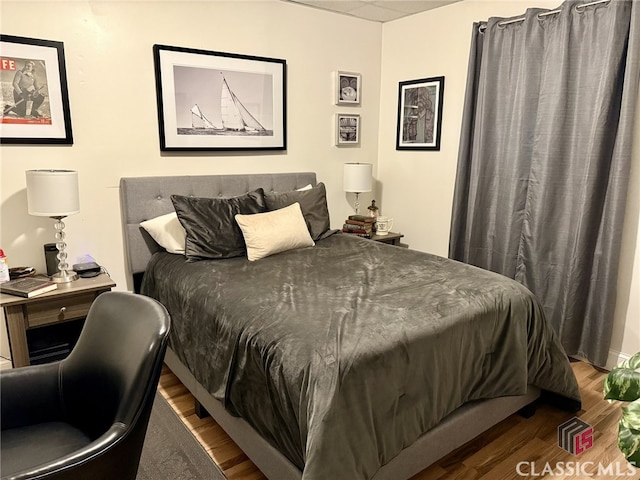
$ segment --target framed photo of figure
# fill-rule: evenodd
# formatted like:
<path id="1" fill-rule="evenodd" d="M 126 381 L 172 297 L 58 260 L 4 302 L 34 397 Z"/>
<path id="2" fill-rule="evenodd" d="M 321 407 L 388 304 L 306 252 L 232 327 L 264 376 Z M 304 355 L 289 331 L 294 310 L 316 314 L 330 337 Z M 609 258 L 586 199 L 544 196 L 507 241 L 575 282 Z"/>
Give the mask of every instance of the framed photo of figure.
<path id="1" fill-rule="evenodd" d="M 441 129 L 444 88 L 444 76 L 399 82 L 397 133 L 396 144 L 396 150 L 440 150 Z"/>
<path id="2" fill-rule="evenodd" d="M 162 45 L 153 45 L 160 140 L 160 149 L 164 151 L 267 150 L 286 150 L 286 60 Z"/>
<path id="3" fill-rule="evenodd" d="M 340 114 L 336 114 L 336 146 L 360 145 L 360 115 L 344 114 L 338 113 Z"/>
<path id="4" fill-rule="evenodd" d="M 6 35 L 0 35 L 0 144 L 73 144 L 64 50 L 62 42 Z"/>
<path id="5" fill-rule="evenodd" d="M 335 105 L 359 105 L 361 100 L 361 75 L 357 73 L 339 71 L 336 72 L 335 87 Z"/>

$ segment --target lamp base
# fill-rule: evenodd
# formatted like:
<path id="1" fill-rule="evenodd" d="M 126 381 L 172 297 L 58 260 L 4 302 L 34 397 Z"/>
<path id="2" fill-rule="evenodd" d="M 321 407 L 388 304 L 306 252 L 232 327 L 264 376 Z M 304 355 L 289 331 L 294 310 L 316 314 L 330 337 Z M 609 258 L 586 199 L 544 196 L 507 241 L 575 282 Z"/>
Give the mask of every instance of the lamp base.
<path id="1" fill-rule="evenodd" d="M 50 280 L 55 283 L 68 283 L 76 280 L 79 278 L 76 272 L 72 270 L 67 270 L 65 271 L 61 271 L 56 273 L 50 277 Z"/>

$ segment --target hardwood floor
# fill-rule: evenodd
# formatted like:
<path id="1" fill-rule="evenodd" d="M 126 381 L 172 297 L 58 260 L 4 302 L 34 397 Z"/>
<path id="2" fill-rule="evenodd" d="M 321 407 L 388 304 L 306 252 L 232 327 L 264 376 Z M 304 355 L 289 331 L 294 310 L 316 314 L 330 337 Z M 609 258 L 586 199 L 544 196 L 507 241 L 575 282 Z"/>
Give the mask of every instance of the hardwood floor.
<path id="1" fill-rule="evenodd" d="M 573 362 L 572 366 L 581 388 L 583 407 L 577 415 L 561 411 L 547 405 L 540 405 L 533 417 L 526 419 L 518 415 L 513 415 L 480 436 L 466 444 L 415 476 L 411 480 L 445 480 L 465 479 L 500 480 L 528 478 L 545 479 L 583 479 L 588 478 L 627 479 L 640 477 L 640 470 L 633 472 L 617 447 L 617 432 L 621 402 L 610 403 L 602 399 L 602 382 L 607 374 L 583 362 Z M 165 366 L 160 381 L 159 390 L 225 474 L 228 479 L 255 480 L 266 478 L 216 423 L 212 418 L 199 419 L 195 414 L 193 397 L 172 372 Z M 593 446 L 577 457 L 561 449 L 557 442 L 557 426 L 576 416 L 593 427 Z M 605 468 L 603 476 L 598 474 L 599 463 Z M 575 474 L 569 470 L 570 465 L 579 472 Z M 517 470 L 518 463 L 523 476 Z"/>

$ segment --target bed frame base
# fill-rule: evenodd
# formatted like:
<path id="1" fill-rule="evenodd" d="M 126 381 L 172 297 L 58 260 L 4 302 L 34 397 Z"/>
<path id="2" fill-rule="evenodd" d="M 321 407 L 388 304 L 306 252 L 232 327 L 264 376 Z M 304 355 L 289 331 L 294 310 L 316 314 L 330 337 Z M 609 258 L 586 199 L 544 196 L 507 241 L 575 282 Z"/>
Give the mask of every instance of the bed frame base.
<path id="1" fill-rule="evenodd" d="M 457 448 L 466 443 L 514 413 L 520 412 L 526 417 L 533 415 L 535 407 L 531 405 L 540 395 L 540 390 L 530 385 L 527 394 L 521 396 L 503 397 L 480 401 L 469 402 L 455 411 L 384 466 L 373 476 L 371 480 L 392 480 L 407 479 L 423 470 Z M 228 413 L 217 399 L 213 398 L 181 362 L 172 350 L 168 348 L 165 359 L 165 363 L 195 397 L 197 408 L 204 408 L 263 473 L 267 478 L 277 480 L 300 480 L 302 472 L 283 455 L 263 438 L 245 421 Z"/>
<path id="2" fill-rule="evenodd" d="M 301 471 L 276 449 L 256 432 L 251 426 L 240 417 L 236 417 L 227 412 L 222 403 L 213 397 L 209 393 L 194 377 L 187 367 L 183 365 L 175 353 L 168 348 L 165 357 L 165 363 L 187 388 L 196 399 L 231 438 L 262 472 L 268 479 L 287 480 L 299 480 L 301 476 Z"/>

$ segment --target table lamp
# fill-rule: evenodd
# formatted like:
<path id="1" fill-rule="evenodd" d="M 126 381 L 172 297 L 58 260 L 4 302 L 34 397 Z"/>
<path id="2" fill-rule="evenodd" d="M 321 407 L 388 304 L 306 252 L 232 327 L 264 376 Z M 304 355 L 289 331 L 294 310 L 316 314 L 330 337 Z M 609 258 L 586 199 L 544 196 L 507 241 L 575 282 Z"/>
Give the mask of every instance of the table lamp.
<path id="1" fill-rule="evenodd" d="M 63 218 L 79 212 L 79 198 L 78 175 L 76 171 L 68 170 L 27 170 L 26 174 L 28 213 L 35 216 L 47 216 L 57 221 L 54 223 L 58 263 L 58 272 L 50 277 L 51 281 L 58 283 L 66 283 L 76 280 L 79 276 L 73 271 L 68 269 L 66 248 Z"/>
<path id="2" fill-rule="evenodd" d="M 355 193 L 355 211 L 356 215 L 359 214 L 359 194 L 365 192 L 370 192 L 372 189 L 372 164 L 366 163 L 346 163 L 344 166 L 344 191 L 346 192 Z"/>

